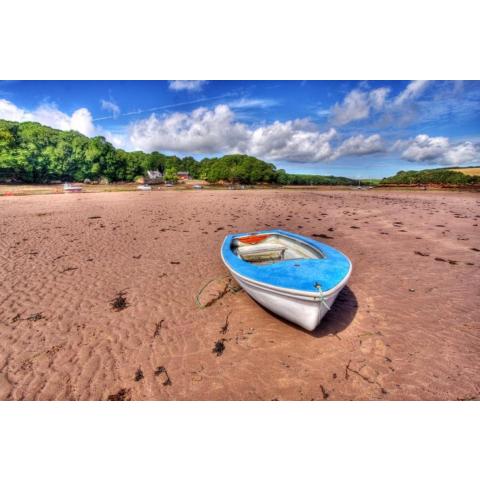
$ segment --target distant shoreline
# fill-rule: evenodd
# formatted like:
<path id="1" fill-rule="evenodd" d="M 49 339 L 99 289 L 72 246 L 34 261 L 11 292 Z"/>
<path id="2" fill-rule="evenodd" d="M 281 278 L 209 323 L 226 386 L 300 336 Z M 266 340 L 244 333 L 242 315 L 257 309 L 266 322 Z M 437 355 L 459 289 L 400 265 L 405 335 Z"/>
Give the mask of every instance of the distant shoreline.
<path id="1" fill-rule="evenodd" d="M 261 190 L 340 190 L 344 191 L 348 190 L 357 191 L 367 190 L 406 191 L 459 191 L 480 192 L 480 185 L 440 185 L 436 184 L 426 185 L 408 185 L 396 184 L 371 186 L 359 188 L 355 186 L 333 185 L 280 185 L 270 184 L 247 185 L 203 184 L 201 189 L 208 190 L 232 190 L 236 191 Z M 11 196 L 65 194 L 62 184 L 34 184 L 26 183 L 18 184 L 0 183 L 0 197 Z M 129 192 L 134 192 L 143 193 L 137 190 L 138 183 L 132 182 L 120 182 L 107 184 L 87 185 L 80 183 L 73 183 L 82 187 L 82 193 Z M 164 184 L 158 185 L 152 185 L 152 191 L 162 192 L 173 191 L 194 191 L 193 186 L 196 182 L 189 182 L 189 184 L 180 183 L 172 187 L 168 187 Z"/>

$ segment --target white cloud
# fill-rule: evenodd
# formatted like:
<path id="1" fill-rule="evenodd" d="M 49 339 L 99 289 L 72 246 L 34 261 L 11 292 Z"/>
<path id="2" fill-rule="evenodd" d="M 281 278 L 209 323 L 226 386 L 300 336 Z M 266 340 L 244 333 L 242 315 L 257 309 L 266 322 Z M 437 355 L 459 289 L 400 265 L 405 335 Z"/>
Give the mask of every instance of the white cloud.
<path id="1" fill-rule="evenodd" d="M 416 80 L 409 83 L 396 97 L 391 100 L 387 99 L 391 89 L 384 87 L 368 91 L 363 89 L 354 89 L 347 94 L 341 103 L 337 103 L 332 107 L 330 111 L 332 122 L 337 125 L 345 125 L 352 122 L 369 118 L 373 112 L 380 112 L 384 113 L 383 121 L 396 119 L 402 123 L 408 122 L 415 118 L 415 114 L 412 111 L 412 102 L 422 96 L 425 91 L 431 82 L 423 80 Z"/>
<path id="2" fill-rule="evenodd" d="M 368 92 L 356 89 L 351 91 L 344 99 L 341 104 L 337 103 L 331 109 L 332 120 L 335 125 L 344 125 L 354 121 L 362 120 L 369 117 L 371 110 L 380 111 L 384 106 L 390 89 L 382 87 Z"/>
<path id="3" fill-rule="evenodd" d="M 212 110 L 201 108 L 195 110 L 189 114 L 183 113 L 174 113 L 170 115 L 159 117 L 154 114 L 147 118 L 131 124 L 130 141 L 134 147 L 147 151 L 159 150 L 163 149 L 182 152 L 213 153 L 225 150 L 230 150 L 247 139 L 248 135 L 245 125 L 233 121 L 234 113 L 225 105 L 219 105 Z"/>
<path id="4" fill-rule="evenodd" d="M 347 139 L 335 150 L 334 157 L 337 158 L 343 156 L 362 156 L 382 152 L 386 150 L 382 139 L 380 135 L 376 134 L 366 137 L 361 134 L 359 135 L 353 136 Z"/>
<path id="5" fill-rule="evenodd" d="M 113 118 L 117 118 L 119 116 L 120 112 L 120 107 L 112 100 L 106 100 L 102 99 L 101 102 L 101 108 L 108 111 L 112 113 Z"/>
<path id="6" fill-rule="evenodd" d="M 251 98 L 240 98 L 240 99 L 227 103 L 230 108 L 238 109 L 259 108 L 266 108 L 277 105 L 279 103 L 273 99 Z"/>
<path id="7" fill-rule="evenodd" d="M 204 80 L 173 80 L 169 82 L 169 87 L 171 90 L 178 91 L 184 90 L 191 91 L 200 91 L 203 87 L 208 82 Z"/>
<path id="8" fill-rule="evenodd" d="M 429 85 L 430 81 L 422 80 L 417 80 L 409 83 L 405 89 L 395 98 L 394 103 L 395 106 L 400 106 L 421 96 Z"/>
<path id="9" fill-rule="evenodd" d="M 28 121 L 37 122 L 61 130 L 75 130 L 87 136 L 91 136 L 95 133 L 95 128 L 91 114 L 87 108 L 81 108 L 77 110 L 70 116 L 61 111 L 53 104 L 43 103 L 33 111 L 29 111 L 18 107 L 8 100 L 0 99 L 0 118 L 8 120 L 21 122 Z"/>
<path id="10" fill-rule="evenodd" d="M 270 125 L 258 128 L 250 131 L 250 137 L 245 149 L 246 153 L 268 160 L 279 160 L 281 159 L 293 162 L 315 162 L 328 160 L 331 156 L 333 152 L 330 142 L 337 134 L 336 130 L 332 128 L 325 132 L 319 132 L 314 125 L 305 120 L 292 120 L 294 121 L 281 122 L 277 121 Z"/>
<path id="11" fill-rule="evenodd" d="M 431 137 L 425 134 L 421 134 L 416 136 L 414 140 L 399 141 L 394 144 L 394 149 L 402 151 L 401 157 L 413 162 L 452 165 L 456 165 L 465 164 L 480 160 L 480 147 L 468 141 L 451 144 L 447 137 Z"/>
<path id="12" fill-rule="evenodd" d="M 314 124 L 306 120 L 295 120 L 284 122 L 277 121 L 271 124 L 254 128 L 235 120 L 233 111 L 226 105 L 219 105 L 212 110 L 200 108 L 188 114 L 176 113 L 161 117 L 154 115 L 133 124 L 130 133 L 130 143 L 136 148 L 147 151 L 160 150 L 167 150 L 181 152 L 206 153 L 239 152 L 257 156 L 266 160 L 282 159 L 292 161 L 312 162 L 326 160 L 334 153 L 330 142 L 336 135 L 335 128 L 324 132 L 319 132 Z"/>

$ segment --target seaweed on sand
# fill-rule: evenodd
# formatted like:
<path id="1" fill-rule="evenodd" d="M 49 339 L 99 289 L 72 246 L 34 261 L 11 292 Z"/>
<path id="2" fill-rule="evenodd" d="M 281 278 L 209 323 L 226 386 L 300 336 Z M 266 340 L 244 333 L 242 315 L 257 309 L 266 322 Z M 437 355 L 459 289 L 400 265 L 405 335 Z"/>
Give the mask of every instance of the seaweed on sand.
<path id="1" fill-rule="evenodd" d="M 117 393 L 109 395 L 107 398 L 110 401 L 123 401 L 130 400 L 130 389 L 121 388 Z"/>
<path id="2" fill-rule="evenodd" d="M 155 330 L 153 336 L 154 338 L 160 335 L 161 330 L 164 319 L 160 320 L 162 321 L 157 322 L 155 326 Z"/>
<path id="3" fill-rule="evenodd" d="M 112 301 L 111 299 L 111 305 L 113 309 L 114 310 L 118 312 L 128 307 L 129 305 L 126 298 L 126 292 L 124 291 L 120 291 Z"/>
<path id="4" fill-rule="evenodd" d="M 228 319 L 230 315 L 232 312 L 230 311 L 227 315 L 225 319 L 225 323 L 220 330 L 221 335 L 222 334 L 226 334 L 228 330 L 229 326 L 229 321 Z"/>
<path id="5" fill-rule="evenodd" d="M 224 343 L 225 339 L 220 339 L 222 340 L 217 340 L 213 349 L 212 348 L 212 353 L 214 353 L 218 356 L 221 356 L 223 353 L 225 349 L 225 345 Z"/>
<path id="6" fill-rule="evenodd" d="M 164 387 L 165 386 L 169 386 L 173 384 L 172 383 L 167 371 L 165 367 L 164 366 L 160 366 L 159 368 L 158 366 L 154 373 L 156 377 L 157 376 L 158 376 L 163 373 L 164 373 L 166 378 L 165 379 L 163 382 Z"/>

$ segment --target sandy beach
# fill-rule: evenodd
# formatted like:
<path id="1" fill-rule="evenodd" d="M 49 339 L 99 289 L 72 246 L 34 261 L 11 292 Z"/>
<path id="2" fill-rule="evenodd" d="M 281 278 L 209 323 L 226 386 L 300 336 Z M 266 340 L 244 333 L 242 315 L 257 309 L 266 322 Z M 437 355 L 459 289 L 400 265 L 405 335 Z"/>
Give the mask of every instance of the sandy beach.
<path id="1" fill-rule="evenodd" d="M 335 190 L 278 190 L 242 191 L 165 191 L 0 197 L 0 399 L 5 400 L 174 400 L 360 400 L 471 399 L 480 397 L 480 374 L 478 366 L 480 347 L 480 197 L 475 193 Z M 272 315 L 228 281 L 218 250 L 226 233 L 267 229 L 277 227 L 313 237 L 345 252 L 353 262 L 353 276 L 316 332 L 308 333 Z M 199 296 L 201 309 L 194 298 L 206 283 L 215 279 Z M 225 349 L 213 349 L 219 341 Z"/>

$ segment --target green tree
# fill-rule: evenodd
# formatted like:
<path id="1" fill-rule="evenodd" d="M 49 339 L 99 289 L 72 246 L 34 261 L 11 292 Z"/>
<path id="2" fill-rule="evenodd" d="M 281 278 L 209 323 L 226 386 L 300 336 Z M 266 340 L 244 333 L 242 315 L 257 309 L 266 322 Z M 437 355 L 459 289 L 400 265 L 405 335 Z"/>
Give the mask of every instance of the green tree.
<path id="1" fill-rule="evenodd" d="M 164 173 L 164 179 L 167 181 L 175 183 L 176 182 L 178 178 L 177 175 L 177 171 L 175 167 L 171 166 L 166 169 Z"/>

